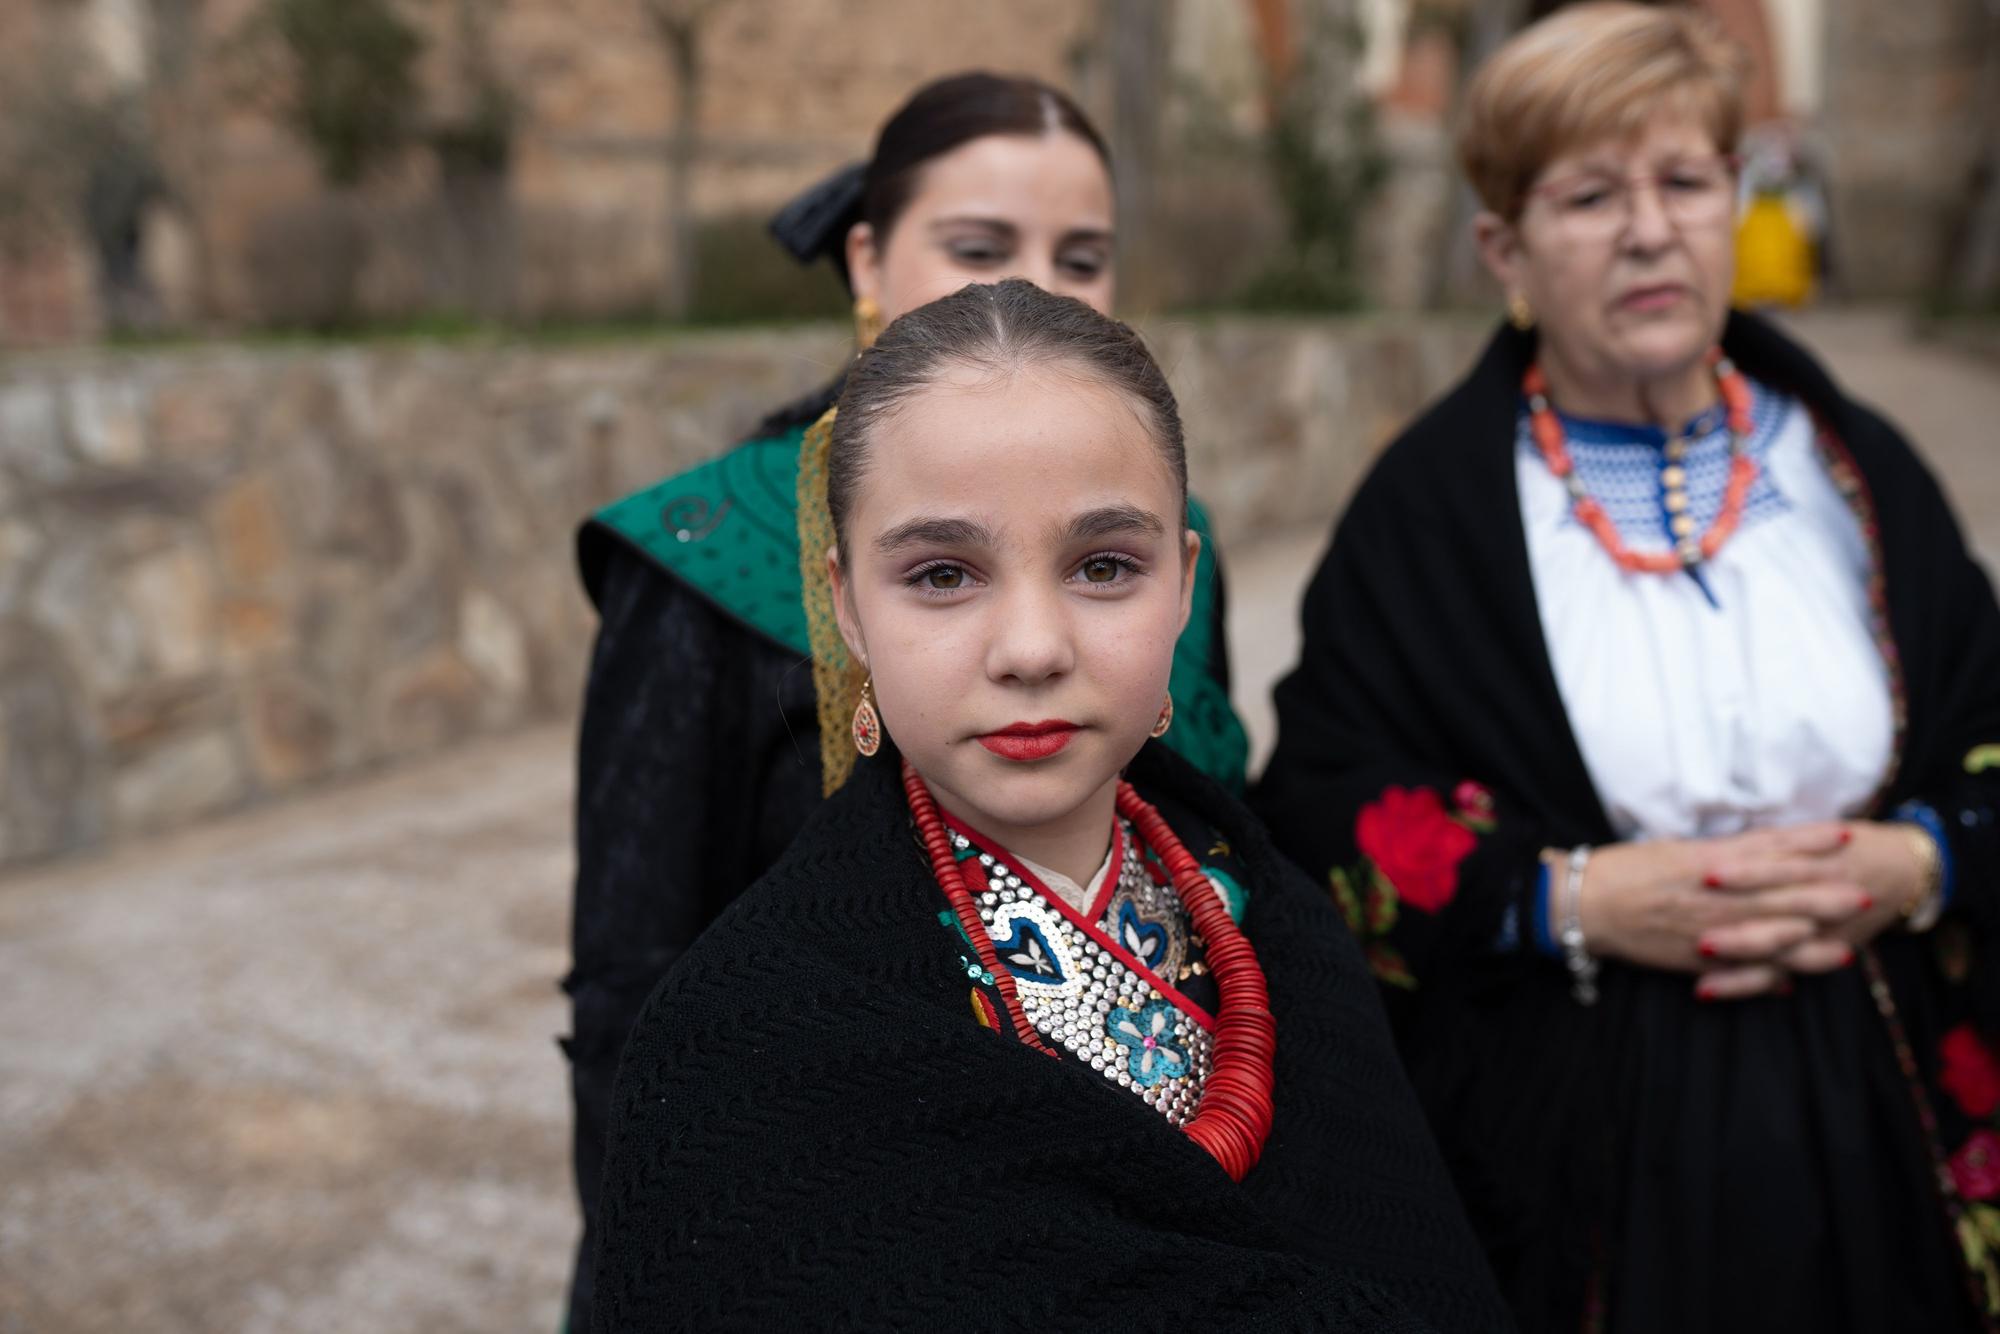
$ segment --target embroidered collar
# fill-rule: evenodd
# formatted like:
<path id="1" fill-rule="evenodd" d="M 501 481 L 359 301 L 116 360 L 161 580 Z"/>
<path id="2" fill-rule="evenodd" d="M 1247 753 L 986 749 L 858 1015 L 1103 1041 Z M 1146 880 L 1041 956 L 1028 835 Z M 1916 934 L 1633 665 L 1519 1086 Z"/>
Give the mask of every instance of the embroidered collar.
<path id="1" fill-rule="evenodd" d="M 1208 976 L 1205 945 L 1191 929 L 1177 892 L 1155 874 L 1129 824 L 1117 820 L 1108 865 L 1094 881 L 1087 911 L 1073 907 L 1020 858 L 999 851 L 961 822 L 942 812 L 957 862 L 1000 963 L 1011 975 L 1027 1020 L 1052 1045 L 1123 1088 L 1127 1088 L 1177 1126 L 1195 1114 L 1210 1066 L 1216 1024 L 1213 979 Z M 1207 1006 L 1188 996 L 1186 986 L 1206 993 Z"/>
<path id="2" fill-rule="evenodd" d="M 1666 550 L 1672 546 L 1671 515 L 1663 506 L 1660 467 L 1668 435 L 1656 427 L 1574 418 L 1559 413 L 1577 474 L 1602 506 L 1624 540 L 1636 551 Z M 1725 414 L 1719 411 L 1700 414 L 1690 423 L 1686 459 L 1688 510 L 1701 530 L 1711 524 L 1722 505 L 1729 475 L 1730 443 Z M 1777 487 L 1768 464 L 1770 453 L 1790 412 L 1802 410 L 1796 400 L 1752 380 L 1752 430 L 1747 443 L 1748 454 L 1760 464 L 1741 522 L 1747 529 L 1789 509 L 1788 503 Z M 1538 458 L 1526 407 L 1522 407 L 1517 428 L 1517 448 Z M 1564 524 L 1577 522 L 1566 514 Z"/>
<path id="3" fill-rule="evenodd" d="M 1665 430 L 1655 424 L 1636 424 L 1574 416 L 1558 410 L 1557 415 L 1563 425 L 1566 436 L 1572 441 L 1603 445 L 1641 445 L 1662 448 L 1670 437 Z M 1689 420 L 1679 435 L 1690 440 L 1701 440 L 1725 431 L 1727 423 L 1726 407 L 1719 402 Z"/>

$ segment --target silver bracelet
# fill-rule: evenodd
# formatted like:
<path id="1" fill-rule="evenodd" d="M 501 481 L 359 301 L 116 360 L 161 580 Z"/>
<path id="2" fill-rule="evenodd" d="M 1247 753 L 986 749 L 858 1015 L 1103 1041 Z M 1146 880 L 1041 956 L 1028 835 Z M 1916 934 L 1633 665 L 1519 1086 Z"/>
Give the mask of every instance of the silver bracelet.
<path id="1" fill-rule="evenodd" d="M 1580 903 L 1582 882 L 1592 851 L 1588 845 L 1580 845 L 1569 851 L 1562 890 L 1558 937 L 1572 982 L 1572 994 L 1577 1003 L 1587 1006 L 1594 1005 L 1598 998 L 1597 979 L 1600 962 L 1588 952 L 1580 918 Z"/>

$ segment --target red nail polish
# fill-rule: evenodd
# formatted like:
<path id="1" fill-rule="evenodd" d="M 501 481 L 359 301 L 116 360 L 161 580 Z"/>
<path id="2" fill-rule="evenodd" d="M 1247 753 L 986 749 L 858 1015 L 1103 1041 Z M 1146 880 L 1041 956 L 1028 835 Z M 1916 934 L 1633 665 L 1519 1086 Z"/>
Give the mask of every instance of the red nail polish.
<path id="1" fill-rule="evenodd" d="M 1698 953 L 1704 958 L 1714 958 L 1718 953 L 1717 949 L 1711 942 L 1704 940 L 1698 943 Z"/>
<path id="2" fill-rule="evenodd" d="M 1702 987 L 1698 987 L 1695 992 L 1696 1000 L 1703 1002 L 1709 1002 L 1713 1001 L 1717 998 L 1715 992 L 1709 989 Z"/>
<path id="3" fill-rule="evenodd" d="M 1713 889 L 1720 888 L 1723 883 L 1719 876 L 1712 872 L 1704 875 L 1702 883 L 1708 888 Z"/>
<path id="4" fill-rule="evenodd" d="M 1844 847 L 1850 844 L 1854 835 L 1851 830 L 1846 828 L 1841 828 L 1839 835 L 1838 844 Z"/>
<path id="5" fill-rule="evenodd" d="M 1875 901 L 1872 896 L 1864 894 L 1861 898 L 1860 903 L 1860 911 L 1864 912 L 1870 910 L 1874 905 Z"/>

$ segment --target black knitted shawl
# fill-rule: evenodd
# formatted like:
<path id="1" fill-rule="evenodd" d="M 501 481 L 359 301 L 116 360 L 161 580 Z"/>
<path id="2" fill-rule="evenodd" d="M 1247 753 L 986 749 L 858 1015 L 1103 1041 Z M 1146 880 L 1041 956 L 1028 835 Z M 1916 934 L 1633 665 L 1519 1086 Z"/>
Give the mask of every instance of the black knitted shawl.
<path id="1" fill-rule="evenodd" d="M 628 1043 L 613 1099 L 597 1254 L 594 1329 L 926 1328 L 1495 1330 L 1511 1327 L 1396 1059 L 1366 968 L 1326 897 L 1277 857 L 1245 810 L 1164 747 L 1149 743 L 1130 775 L 1192 847 L 1226 839 L 1251 874 L 1244 925 L 1267 975 L 1277 1027 L 1276 1124 L 1259 1164 L 1240 1185 L 1162 1116 L 1085 1066 L 1035 1052 L 975 1021 L 956 934 L 938 918 L 947 905 L 910 822 L 890 747 L 817 812 L 785 857 L 701 937 L 654 992 Z"/>

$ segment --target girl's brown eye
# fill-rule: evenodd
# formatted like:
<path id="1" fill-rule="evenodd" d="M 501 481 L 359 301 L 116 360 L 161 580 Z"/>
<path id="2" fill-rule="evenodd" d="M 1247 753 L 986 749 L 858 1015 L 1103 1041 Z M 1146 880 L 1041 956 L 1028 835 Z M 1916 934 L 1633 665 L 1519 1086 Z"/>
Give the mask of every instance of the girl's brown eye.
<path id="1" fill-rule="evenodd" d="M 1108 583 L 1116 580 L 1120 571 L 1117 562 L 1107 558 L 1097 558 L 1086 562 L 1082 570 L 1087 581 L 1095 583 Z"/>
<path id="2" fill-rule="evenodd" d="M 931 588 L 943 591 L 955 590 L 963 586 L 964 572 L 957 567 L 939 566 L 926 572 L 925 580 Z"/>

